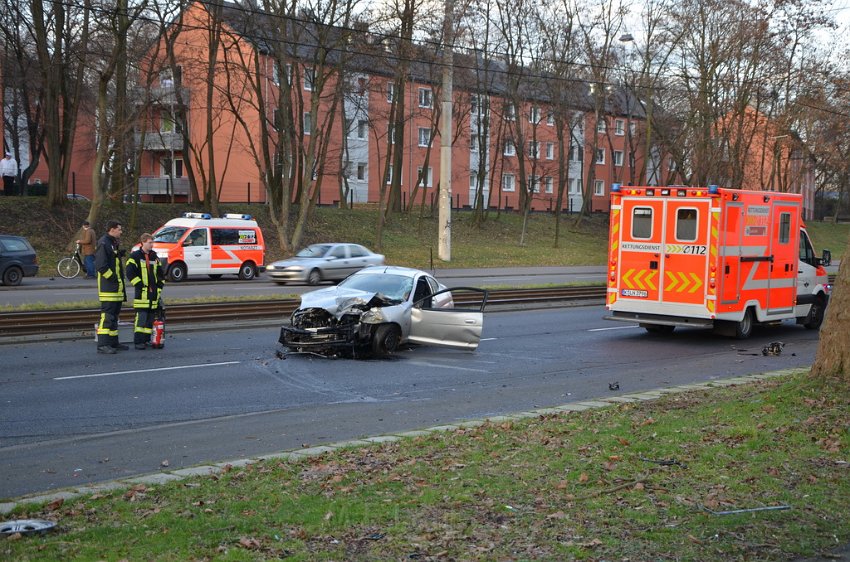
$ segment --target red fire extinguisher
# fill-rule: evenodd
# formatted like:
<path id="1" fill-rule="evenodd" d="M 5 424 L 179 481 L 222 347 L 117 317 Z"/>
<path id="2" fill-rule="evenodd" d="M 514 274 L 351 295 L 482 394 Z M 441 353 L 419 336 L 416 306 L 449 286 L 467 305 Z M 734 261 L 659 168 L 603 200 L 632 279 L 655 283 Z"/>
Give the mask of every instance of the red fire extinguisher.
<path id="1" fill-rule="evenodd" d="M 164 305 L 161 298 L 157 310 L 157 316 L 152 325 L 151 346 L 157 349 L 164 347 L 164 328 L 165 314 Z"/>

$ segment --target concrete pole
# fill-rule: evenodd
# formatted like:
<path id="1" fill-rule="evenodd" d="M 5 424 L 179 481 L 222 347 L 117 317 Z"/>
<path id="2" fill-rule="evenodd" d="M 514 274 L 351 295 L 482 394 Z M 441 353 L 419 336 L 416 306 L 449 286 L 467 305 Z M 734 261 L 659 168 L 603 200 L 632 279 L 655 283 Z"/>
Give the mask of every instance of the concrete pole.
<path id="1" fill-rule="evenodd" d="M 454 0 L 445 0 L 444 9 L 445 10 L 443 35 L 444 39 L 441 116 L 441 136 L 440 185 L 438 219 L 438 238 L 439 242 L 438 253 L 439 260 L 451 261 L 451 206 L 452 194 L 451 187 L 452 165 L 452 109 L 453 65 L 452 38 Z"/>

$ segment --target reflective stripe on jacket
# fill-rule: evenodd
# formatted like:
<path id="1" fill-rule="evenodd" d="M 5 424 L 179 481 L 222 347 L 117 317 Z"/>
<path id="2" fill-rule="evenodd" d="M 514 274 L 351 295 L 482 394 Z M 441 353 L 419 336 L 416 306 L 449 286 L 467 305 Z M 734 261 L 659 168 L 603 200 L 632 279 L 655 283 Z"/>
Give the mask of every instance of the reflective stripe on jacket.
<path id="1" fill-rule="evenodd" d="M 95 267 L 97 271 L 98 285 L 98 297 L 100 301 L 107 301 L 122 302 L 126 300 L 126 296 L 123 277 L 123 266 L 116 252 L 118 241 L 106 233 L 98 242 L 95 254 Z"/>
<path id="2" fill-rule="evenodd" d="M 150 251 L 147 255 L 147 264 L 145 254 L 140 248 L 131 253 L 126 265 L 126 276 L 135 289 L 133 308 L 148 308 L 152 309 L 158 307 L 158 302 L 164 282 L 164 274 L 156 252 Z"/>

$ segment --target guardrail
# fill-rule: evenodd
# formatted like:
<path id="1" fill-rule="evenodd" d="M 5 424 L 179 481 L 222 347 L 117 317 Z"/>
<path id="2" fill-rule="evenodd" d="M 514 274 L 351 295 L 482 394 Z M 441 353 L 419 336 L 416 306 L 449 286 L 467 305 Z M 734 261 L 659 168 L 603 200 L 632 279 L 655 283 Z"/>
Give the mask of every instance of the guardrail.
<path id="1" fill-rule="evenodd" d="M 259 320 L 278 318 L 282 321 L 288 318 L 300 303 L 300 299 L 281 299 L 277 300 L 259 300 L 194 304 L 176 304 L 167 306 L 167 321 L 169 325 L 175 325 L 203 322 L 217 322 Z M 101 315 L 99 309 L 45 311 L 0 313 L 0 337 L 62 332 L 91 331 Z M 579 287 L 558 287 L 534 289 L 517 289 L 489 290 L 488 305 L 528 305 L 587 300 L 604 300 L 606 289 L 602 284 Z M 472 294 L 459 293 L 455 299 L 458 304 L 469 304 L 476 300 Z M 121 312 L 120 320 L 133 323 L 133 309 L 128 307 Z"/>

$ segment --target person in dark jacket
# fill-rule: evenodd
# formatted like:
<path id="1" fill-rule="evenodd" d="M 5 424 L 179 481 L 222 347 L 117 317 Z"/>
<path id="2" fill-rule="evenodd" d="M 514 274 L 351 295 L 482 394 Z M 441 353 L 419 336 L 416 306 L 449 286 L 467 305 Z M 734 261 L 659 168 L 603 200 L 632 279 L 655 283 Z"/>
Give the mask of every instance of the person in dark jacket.
<path id="1" fill-rule="evenodd" d="M 124 283 L 124 272 L 122 262 L 124 251 L 119 249 L 119 242 L 122 231 L 122 225 L 117 221 L 112 220 L 106 224 L 106 234 L 98 241 L 95 253 L 95 268 L 97 272 L 98 296 L 101 306 L 101 315 L 97 330 L 97 353 L 115 354 L 117 350 L 128 350 L 128 346 L 119 342 L 118 333 L 118 320 L 122 304 L 126 299 L 126 295 Z"/>
<path id="2" fill-rule="evenodd" d="M 151 234 L 145 233 L 140 236 L 140 247 L 131 253 L 126 264 L 126 274 L 130 284 L 134 286 L 135 290 L 133 305 L 135 311 L 134 342 L 136 349 L 143 350 L 151 344 L 152 327 L 164 283 L 164 273 L 157 255 L 153 250 L 153 238 Z"/>

